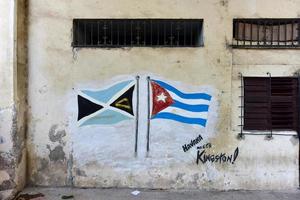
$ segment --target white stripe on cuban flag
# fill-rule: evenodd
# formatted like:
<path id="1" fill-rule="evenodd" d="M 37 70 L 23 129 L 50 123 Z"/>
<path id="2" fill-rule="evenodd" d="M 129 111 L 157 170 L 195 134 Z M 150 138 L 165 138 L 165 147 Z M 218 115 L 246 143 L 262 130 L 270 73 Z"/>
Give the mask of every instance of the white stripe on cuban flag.
<path id="1" fill-rule="evenodd" d="M 206 125 L 208 114 L 209 106 L 212 96 L 206 93 L 184 93 L 180 91 L 174 87 L 162 81 L 158 80 L 151 80 L 167 91 L 172 99 L 173 99 L 173 103 L 168 106 L 152 116 L 152 119 L 168 119 L 190 124 L 196 124 L 205 127 Z"/>

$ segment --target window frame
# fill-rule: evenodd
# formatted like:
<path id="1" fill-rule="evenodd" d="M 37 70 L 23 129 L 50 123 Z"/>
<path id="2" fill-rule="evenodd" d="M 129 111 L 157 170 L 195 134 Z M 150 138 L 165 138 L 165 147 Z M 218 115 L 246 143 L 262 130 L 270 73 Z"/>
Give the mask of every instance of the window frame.
<path id="1" fill-rule="evenodd" d="M 232 25 L 232 43 L 231 47 L 235 49 L 300 49 L 300 18 L 234 18 Z M 292 24 L 292 31 L 291 35 L 292 39 L 291 41 L 287 41 L 287 25 Z M 285 41 L 280 41 L 281 27 L 279 26 L 285 26 Z M 274 32 L 273 27 L 277 28 L 275 27 L 278 26 L 278 37 L 279 41 L 273 40 L 274 36 L 273 37 Z M 238 22 L 239 23 L 243 24 L 243 31 L 242 29 L 243 34 L 242 39 L 236 39 L 240 35 Z M 253 29 L 254 29 L 253 25 L 256 25 L 257 32 L 256 35 L 257 40 L 253 40 Z M 247 23 L 250 27 L 247 28 L 247 33 L 250 32 L 250 40 L 246 40 L 246 25 Z M 264 29 L 264 40 L 260 40 L 260 28 Z M 293 40 L 294 32 L 294 28 L 296 29 L 298 27 L 296 41 Z M 270 33 L 267 34 L 266 30 L 270 30 L 265 27 L 268 26 L 272 26 Z M 267 35 L 272 39 L 269 41 L 267 41 Z M 295 28 L 294 25 L 298 25 Z"/>
<path id="2" fill-rule="evenodd" d="M 138 18 L 130 19 L 125 18 L 123 19 L 118 18 L 114 19 L 99 18 L 97 19 L 89 19 L 75 18 L 73 21 L 72 48 L 116 48 L 133 47 L 170 48 L 185 48 L 183 47 L 196 48 L 203 47 L 204 45 L 203 29 L 204 19 L 199 19 L 145 19 Z M 102 27 L 109 31 L 102 34 Z M 92 23 L 98 23 L 95 30 Z M 103 41 L 103 37 L 110 39 L 110 41 Z M 120 43 L 120 37 L 124 37 L 123 43 Z M 190 35 L 186 34 L 189 28 L 191 30 Z M 79 28 L 82 22 L 84 27 Z M 97 37 L 95 44 L 94 41 L 94 37 Z M 157 41 L 151 41 L 158 37 Z M 177 43 L 173 38 L 177 37 Z M 157 25 L 157 31 L 154 30 Z M 92 34 L 96 31 L 97 34 Z M 181 36 L 184 39 L 180 40 Z M 145 35 L 138 35 L 141 33 Z M 87 26 L 91 23 L 90 27 Z M 174 32 L 177 35 L 173 35 Z M 139 42 L 140 38 L 142 42 Z"/>
<path id="3" fill-rule="evenodd" d="M 242 126 L 243 132 L 256 132 L 258 131 L 262 133 L 270 131 L 281 132 L 281 133 L 294 131 L 299 132 L 300 128 L 299 117 L 300 112 L 299 109 L 300 100 L 299 85 L 299 77 L 290 76 L 286 77 L 287 76 L 276 77 L 262 77 L 244 76 L 243 79 L 243 85 L 242 89 L 243 94 L 242 99 L 243 97 L 243 106 L 240 108 L 243 109 L 243 121 Z M 286 98 L 294 98 L 294 103 L 297 104 L 292 107 L 297 109 L 293 110 L 293 123 L 297 123 L 292 127 L 294 128 L 284 128 L 286 127 L 278 128 L 273 128 L 273 123 L 272 106 L 272 98 L 281 97 L 282 99 L 283 95 L 273 95 L 272 97 L 272 82 L 270 82 L 270 86 L 266 86 L 266 90 L 270 89 L 266 95 L 270 95 L 267 103 L 269 107 L 268 110 L 269 108 L 267 115 L 270 117 L 266 120 L 271 120 L 268 122 L 269 127 L 263 128 L 254 128 L 249 125 L 247 121 L 246 121 L 248 116 L 247 115 L 247 103 L 248 103 L 246 97 L 252 93 L 247 93 L 247 84 L 245 84 L 245 79 L 258 79 L 272 81 L 272 80 L 277 79 L 289 79 L 294 82 L 292 83 L 294 84 L 289 87 L 297 87 L 292 89 L 297 93 L 292 96 L 293 97 L 286 95 Z M 278 89 L 273 91 L 274 93 L 278 92 Z M 277 101 L 274 105 L 277 103 L 277 107 L 278 106 L 278 102 Z M 285 105 L 283 103 L 281 106 Z M 273 111 L 276 112 L 276 109 Z M 253 102 L 256 103 L 258 102 Z"/>

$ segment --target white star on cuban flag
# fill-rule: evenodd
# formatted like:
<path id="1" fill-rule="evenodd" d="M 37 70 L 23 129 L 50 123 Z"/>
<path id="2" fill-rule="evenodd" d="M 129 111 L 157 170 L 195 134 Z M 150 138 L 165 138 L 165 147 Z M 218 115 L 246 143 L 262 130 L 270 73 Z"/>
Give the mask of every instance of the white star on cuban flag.
<path id="1" fill-rule="evenodd" d="M 166 95 L 162 92 L 161 94 L 156 96 L 157 97 L 157 101 L 163 101 L 165 104 L 167 96 L 164 96 Z"/>

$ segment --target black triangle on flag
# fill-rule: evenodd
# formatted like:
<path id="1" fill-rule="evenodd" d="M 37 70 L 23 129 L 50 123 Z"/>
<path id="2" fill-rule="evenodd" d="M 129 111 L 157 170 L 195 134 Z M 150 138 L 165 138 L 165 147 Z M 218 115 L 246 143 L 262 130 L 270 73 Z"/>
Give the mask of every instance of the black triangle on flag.
<path id="1" fill-rule="evenodd" d="M 132 100 L 134 88 L 136 86 L 133 86 L 130 88 L 119 97 L 112 103 L 111 102 L 110 106 L 117 108 L 126 112 L 132 115 L 134 115 L 133 112 Z"/>
<path id="2" fill-rule="evenodd" d="M 93 113 L 102 109 L 104 107 L 102 106 L 97 104 L 79 95 L 78 96 L 78 121 L 83 118 Z"/>

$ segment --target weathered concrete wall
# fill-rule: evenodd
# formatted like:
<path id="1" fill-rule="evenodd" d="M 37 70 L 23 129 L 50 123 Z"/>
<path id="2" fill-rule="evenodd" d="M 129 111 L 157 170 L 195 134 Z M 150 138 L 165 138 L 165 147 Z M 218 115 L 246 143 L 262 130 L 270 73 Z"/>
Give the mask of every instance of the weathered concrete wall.
<path id="1" fill-rule="evenodd" d="M 0 199 L 5 199 L 10 197 L 15 193 L 23 188 L 25 184 L 25 178 L 26 156 L 24 135 L 25 133 L 25 105 L 26 93 L 24 82 L 26 78 L 25 74 L 23 73 L 26 68 L 26 37 L 24 24 L 25 16 L 25 1 L 22 0 L 18 1 L 4 0 L 0 2 L 0 24 L 1 28 L 0 33 L 0 75 L 1 73 L 0 82 L 1 87 L 0 92 L 1 99 L 0 100 Z"/>
<path id="2" fill-rule="evenodd" d="M 271 51 L 258 51 L 232 50 L 229 46 L 232 40 L 232 17 L 279 17 L 277 12 L 269 8 L 270 4 L 283 9 L 286 17 L 294 17 L 298 15 L 296 8 L 300 6 L 296 1 L 285 1 L 285 6 L 280 5 L 280 1 L 235 1 L 213 0 L 169 1 L 123 0 L 98 1 L 94 0 L 78 1 L 56 0 L 51 1 L 31 0 L 29 6 L 29 21 L 28 60 L 29 64 L 28 85 L 28 157 L 29 182 L 34 185 L 108 187 L 184 188 L 225 189 L 289 189 L 296 188 L 298 183 L 298 141 L 291 137 L 276 137 L 268 142 L 261 136 L 250 136 L 242 140 L 237 140 L 239 111 L 237 107 L 239 92 L 237 75 L 239 71 L 256 74 L 263 74 L 275 65 L 281 65 L 287 60 L 294 65 L 289 67 L 290 71 L 297 70 L 297 56 L 291 58 L 290 54 L 297 55 L 295 51 L 282 50 L 273 55 Z M 134 48 L 112 49 L 72 49 L 72 18 L 204 18 L 204 48 Z M 83 89 L 103 89 L 117 82 L 135 78 L 136 74 L 141 76 L 140 115 L 138 153 L 136 157 L 134 151 L 135 130 L 134 121 L 127 121 L 112 125 L 106 125 L 79 127 L 77 123 L 77 94 Z M 166 120 L 151 120 L 150 143 L 150 153 L 146 152 L 146 123 L 147 106 L 146 79 L 149 75 L 167 82 L 186 92 L 196 92 L 203 91 L 212 95 L 207 127 L 203 127 L 188 125 Z M 234 162 L 196 163 L 197 155 L 197 147 L 193 147 L 186 153 L 181 147 L 200 135 L 204 138 L 198 146 L 211 143 L 212 147 L 205 149 L 206 154 L 214 154 L 225 153 L 231 156 L 238 146 L 239 154 Z M 288 72 L 280 66 L 276 66 L 278 76 Z M 262 62 L 268 66 L 258 66 L 256 62 Z M 251 59 L 248 53 L 253 53 Z"/>

